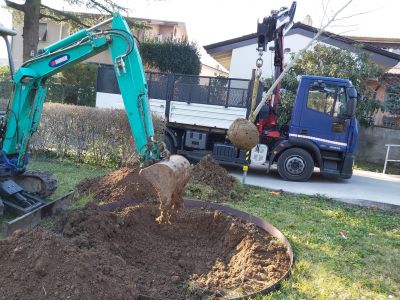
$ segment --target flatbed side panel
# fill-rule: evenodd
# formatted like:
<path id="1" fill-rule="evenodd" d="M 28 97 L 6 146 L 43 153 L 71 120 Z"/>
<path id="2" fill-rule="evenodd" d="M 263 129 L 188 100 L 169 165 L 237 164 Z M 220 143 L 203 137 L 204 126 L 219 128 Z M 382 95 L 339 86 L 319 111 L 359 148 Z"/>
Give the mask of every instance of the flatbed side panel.
<path id="1" fill-rule="evenodd" d="M 171 101 L 169 118 L 169 122 L 174 122 L 182 124 L 202 126 L 214 128 L 228 129 L 235 119 L 240 118 L 246 118 L 247 108 L 230 107 L 193 103 L 180 102 L 176 101 Z"/>
<path id="2" fill-rule="evenodd" d="M 123 109 L 124 109 L 124 106 L 121 94 L 117 94 L 97 92 L 96 95 L 96 107 L 102 108 Z M 165 118 L 166 106 L 166 100 L 160 99 L 153 99 L 149 98 L 150 106 L 150 110 L 157 115 L 163 118 Z"/>

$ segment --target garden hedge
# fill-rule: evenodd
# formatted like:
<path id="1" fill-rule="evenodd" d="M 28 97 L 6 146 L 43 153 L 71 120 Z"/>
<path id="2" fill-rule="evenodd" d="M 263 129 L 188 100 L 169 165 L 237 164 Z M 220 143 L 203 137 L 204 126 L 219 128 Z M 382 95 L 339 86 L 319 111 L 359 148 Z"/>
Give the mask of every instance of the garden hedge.
<path id="1" fill-rule="evenodd" d="M 134 143 L 127 119 L 126 114 L 124 110 L 109 109 L 104 109 L 55 103 L 45 103 L 42 118 L 38 131 L 34 135 L 31 142 L 31 152 L 34 154 L 50 154 L 59 157 L 67 157 L 75 160 L 81 162 L 105 166 L 119 166 L 130 162 L 137 159 L 134 148 Z M 157 140 L 163 140 L 164 125 L 163 121 L 153 116 Z"/>

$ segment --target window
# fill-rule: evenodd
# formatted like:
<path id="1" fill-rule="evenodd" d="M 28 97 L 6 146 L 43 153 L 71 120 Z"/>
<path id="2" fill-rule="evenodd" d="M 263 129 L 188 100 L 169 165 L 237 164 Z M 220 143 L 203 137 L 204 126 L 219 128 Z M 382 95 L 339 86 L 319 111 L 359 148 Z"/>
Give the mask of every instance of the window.
<path id="1" fill-rule="evenodd" d="M 47 35 L 47 23 L 39 23 L 39 41 L 46 41 Z"/>
<path id="2" fill-rule="evenodd" d="M 97 92 L 108 93 L 116 94 L 120 94 L 120 92 L 117 80 L 113 66 L 101 66 L 98 68 L 97 81 Z"/>
<path id="3" fill-rule="evenodd" d="M 339 115 L 344 114 L 346 109 L 346 102 L 345 91 L 344 87 L 342 87 L 335 85 L 319 83 L 312 83 L 309 88 L 307 106 L 310 109 L 336 117 Z"/>

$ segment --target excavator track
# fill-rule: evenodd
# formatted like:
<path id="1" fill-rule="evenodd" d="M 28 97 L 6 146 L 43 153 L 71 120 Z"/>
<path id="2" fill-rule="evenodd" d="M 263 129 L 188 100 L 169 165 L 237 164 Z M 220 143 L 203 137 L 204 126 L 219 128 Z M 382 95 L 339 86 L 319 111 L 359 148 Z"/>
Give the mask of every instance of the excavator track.
<path id="1" fill-rule="evenodd" d="M 35 195 L 41 197 L 47 197 L 53 194 L 57 188 L 57 179 L 52 173 L 48 172 L 29 170 L 12 178 L 16 183 L 22 187 L 24 191 L 30 194 Z"/>

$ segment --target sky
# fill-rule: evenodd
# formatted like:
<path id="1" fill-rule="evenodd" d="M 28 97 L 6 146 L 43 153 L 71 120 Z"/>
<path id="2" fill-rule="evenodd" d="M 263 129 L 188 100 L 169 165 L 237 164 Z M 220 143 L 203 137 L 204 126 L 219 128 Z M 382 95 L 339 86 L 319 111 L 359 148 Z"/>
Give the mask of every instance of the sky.
<path id="1" fill-rule="evenodd" d="M 257 20 L 269 15 L 272 9 L 278 9 L 283 6 L 291 6 L 292 0 L 153 0 L 115 0 L 120 4 L 131 9 L 128 16 L 185 22 L 189 39 L 201 46 L 256 32 Z M 400 23 L 399 19 L 400 11 L 400 0 L 355 0 L 338 16 L 346 19 L 339 20 L 327 30 L 338 34 L 362 36 L 387 37 L 400 38 Z M 314 27 L 320 27 L 325 7 L 328 17 L 332 15 L 344 5 L 349 0 L 298 0 L 295 21 L 301 21 L 308 15 L 312 17 Z M 42 0 L 43 3 L 53 8 L 78 11 L 84 9 L 77 7 L 70 7 L 61 0 Z M 0 23 L 11 28 L 11 16 L 6 9 L 0 8 Z M 2 47 L 0 57 L 4 57 L 4 52 Z M 4 1 L 0 0 L 0 5 L 4 7 Z M 17 2 L 24 0 L 13 0 Z"/>

